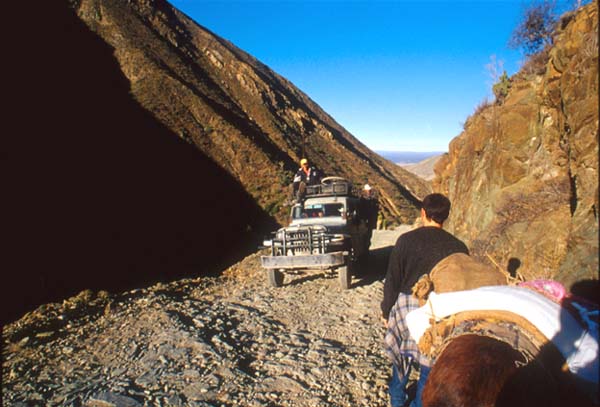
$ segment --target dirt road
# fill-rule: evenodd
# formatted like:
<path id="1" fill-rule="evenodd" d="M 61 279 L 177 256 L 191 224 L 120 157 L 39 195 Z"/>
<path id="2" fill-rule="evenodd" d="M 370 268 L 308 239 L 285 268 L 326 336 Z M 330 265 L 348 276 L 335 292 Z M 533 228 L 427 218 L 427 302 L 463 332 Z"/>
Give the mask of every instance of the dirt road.
<path id="1" fill-rule="evenodd" d="M 48 304 L 3 329 L 3 396 L 5 405 L 122 406 L 386 406 L 390 367 L 382 349 L 383 328 L 379 318 L 384 273 L 390 248 L 405 227 L 395 231 L 374 231 L 371 260 L 360 278 L 354 278 L 351 289 L 341 290 L 336 276 L 318 272 L 286 277 L 283 287 L 273 288 L 267 284 L 265 272 L 260 268 L 260 253 L 255 253 L 224 272 L 223 277 L 189 279 L 113 295 L 85 292 L 60 304 Z"/>

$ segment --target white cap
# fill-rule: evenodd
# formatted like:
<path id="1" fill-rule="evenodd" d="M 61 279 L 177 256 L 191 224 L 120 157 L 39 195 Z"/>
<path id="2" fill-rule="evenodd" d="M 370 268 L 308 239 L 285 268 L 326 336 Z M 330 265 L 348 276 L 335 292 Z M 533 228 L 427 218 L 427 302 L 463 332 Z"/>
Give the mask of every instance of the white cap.
<path id="1" fill-rule="evenodd" d="M 363 189 L 367 191 L 371 190 L 371 186 L 369 184 L 365 184 L 363 188 Z"/>

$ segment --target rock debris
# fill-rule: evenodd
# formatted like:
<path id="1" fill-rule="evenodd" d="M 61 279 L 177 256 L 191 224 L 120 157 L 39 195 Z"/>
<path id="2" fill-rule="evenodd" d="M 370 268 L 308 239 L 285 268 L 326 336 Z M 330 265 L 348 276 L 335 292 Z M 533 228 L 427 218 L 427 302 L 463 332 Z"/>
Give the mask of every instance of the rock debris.
<path id="1" fill-rule="evenodd" d="M 63 302 L 45 305 L 3 328 L 3 399 L 6 406 L 73 406 L 98 407 L 121 406 L 387 406 L 387 385 L 390 369 L 382 348 L 383 328 L 379 320 L 379 304 L 382 294 L 382 281 L 389 247 L 372 250 L 371 260 L 362 278 L 354 278 L 351 290 L 341 290 L 335 274 L 316 272 L 287 276 L 283 288 L 270 288 L 260 265 L 260 252 L 253 254 L 223 273 L 222 277 L 187 279 L 117 294 L 86 291 Z M 386 231 L 376 235 L 381 239 L 393 242 L 399 233 Z"/>

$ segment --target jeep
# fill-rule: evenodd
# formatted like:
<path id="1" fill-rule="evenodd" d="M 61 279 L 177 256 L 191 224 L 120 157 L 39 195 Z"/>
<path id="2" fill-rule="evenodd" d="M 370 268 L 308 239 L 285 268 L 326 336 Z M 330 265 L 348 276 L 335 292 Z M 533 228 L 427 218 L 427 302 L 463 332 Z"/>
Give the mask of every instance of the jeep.
<path id="1" fill-rule="evenodd" d="M 356 269 L 358 259 L 368 254 L 368 229 L 365 221 L 359 212 L 359 198 L 353 193 L 352 186 L 347 180 L 339 177 L 325 177 L 320 184 L 306 187 L 306 195 L 291 208 L 291 222 L 289 226 L 276 231 L 271 238 L 263 242 L 264 247 L 270 248 L 270 255 L 260 257 L 262 266 L 266 269 L 269 283 L 275 287 L 282 287 L 285 273 L 297 273 L 301 270 L 315 269 L 337 272 L 342 289 L 350 288 L 352 275 Z"/>

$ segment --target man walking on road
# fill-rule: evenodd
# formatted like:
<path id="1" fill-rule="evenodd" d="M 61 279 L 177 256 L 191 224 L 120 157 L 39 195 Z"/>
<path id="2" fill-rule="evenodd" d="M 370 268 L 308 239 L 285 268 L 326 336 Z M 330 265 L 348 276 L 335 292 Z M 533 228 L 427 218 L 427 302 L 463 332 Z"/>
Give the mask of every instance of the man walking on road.
<path id="1" fill-rule="evenodd" d="M 422 203 L 421 214 L 423 226 L 400 236 L 391 253 L 384 285 L 384 295 L 381 303 L 382 317 L 387 329 L 385 340 L 387 352 L 393 363 L 393 367 L 389 390 L 391 407 L 403 407 L 408 400 L 406 389 L 412 367 L 420 367 L 420 375 L 415 399 L 411 402 L 410 407 L 420 407 L 422 392 L 431 363 L 429 359 L 420 353 L 414 340 L 410 337 L 404 318 L 407 313 L 419 307 L 417 298 L 411 295 L 411 289 L 421 276 L 428 274 L 439 261 L 452 254 L 458 252 L 469 254 L 467 247 L 464 243 L 443 229 L 443 224 L 449 215 L 450 202 L 443 194 L 436 193 L 426 196 Z"/>

